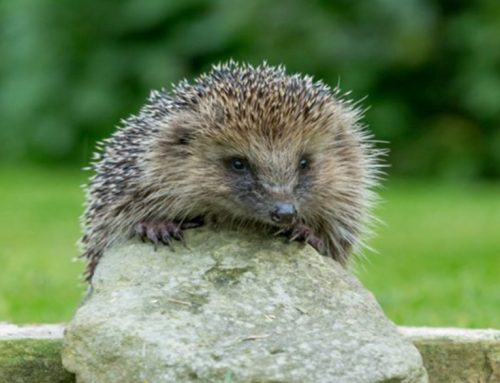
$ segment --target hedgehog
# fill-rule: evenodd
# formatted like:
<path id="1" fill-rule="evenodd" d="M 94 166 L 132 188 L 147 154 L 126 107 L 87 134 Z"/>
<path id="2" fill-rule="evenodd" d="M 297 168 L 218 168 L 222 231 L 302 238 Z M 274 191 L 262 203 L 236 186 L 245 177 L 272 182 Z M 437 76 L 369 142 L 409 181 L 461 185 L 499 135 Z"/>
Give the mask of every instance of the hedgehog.
<path id="1" fill-rule="evenodd" d="M 361 122 L 363 115 L 358 103 L 349 100 L 336 85 L 333 89 L 309 76 L 287 73 L 283 66 L 239 64 L 232 61 L 213 66 L 210 71 L 191 82 L 184 80 L 168 90 L 152 91 L 148 100 L 139 113 L 126 119 L 111 137 L 102 141 L 90 167 L 94 172 L 87 187 L 86 209 L 83 218 L 82 256 L 88 260 L 85 279 L 90 282 L 103 252 L 112 245 L 133 237 L 158 245 L 173 245 L 174 241 L 184 241 L 183 230 L 209 224 L 239 230 L 256 228 L 269 235 L 279 234 L 312 245 L 320 254 L 333 258 L 345 267 L 353 252 L 363 247 L 364 239 L 370 227 L 372 207 L 377 198 L 375 190 L 380 178 L 382 150 L 377 148 L 372 136 Z"/>

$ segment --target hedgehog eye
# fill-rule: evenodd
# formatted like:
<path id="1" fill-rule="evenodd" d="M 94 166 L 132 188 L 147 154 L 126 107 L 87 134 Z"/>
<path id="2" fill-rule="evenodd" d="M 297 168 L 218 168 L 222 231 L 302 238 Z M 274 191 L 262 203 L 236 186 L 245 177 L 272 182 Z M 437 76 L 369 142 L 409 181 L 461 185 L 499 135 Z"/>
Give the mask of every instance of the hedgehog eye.
<path id="1" fill-rule="evenodd" d="M 306 158 L 301 158 L 299 162 L 299 169 L 301 170 L 305 170 L 309 168 L 309 160 Z"/>
<path id="2" fill-rule="evenodd" d="M 245 169 L 246 167 L 243 161 L 242 161 L 238 159 L 234 159 L 233 161 L 232 159 L 232 165 L 233 169 L 240 171 Z"/>
<path id="3" fill-rule="evenodd" d="M 230 159 L 229 160 L 229 164 L 232 170 L 237 171 L 235 172 L 241 173 L 247 170 L 248 169 L 248 165 L 246 161 L 244 159 L 240 158 L 232 158 Z"/>

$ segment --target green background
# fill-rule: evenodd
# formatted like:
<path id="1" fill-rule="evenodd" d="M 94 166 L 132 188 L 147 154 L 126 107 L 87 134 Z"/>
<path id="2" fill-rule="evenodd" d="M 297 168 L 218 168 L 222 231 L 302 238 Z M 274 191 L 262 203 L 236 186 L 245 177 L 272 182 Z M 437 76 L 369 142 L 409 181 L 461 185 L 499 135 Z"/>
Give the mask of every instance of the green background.
<path id="1" fill-rule="evenodd" d="M 365 121 L 378 139 L 388 141 L 382 146 L 390 149 L 388 178 L 381 193 L 385 202 L 376 211 L 385 223 L 371 244 L 379 253 L 368 252 L 353 267 L 362 280 L 375 294 L 390 317 L 400 324 L 484 327 L 500 327 L 500 14 L 500 2 L 493 0 L 463 1 L 400 0 L 347 1 L 150 0 L 146 1 L 0 0 L 0 321 L 47 322 L 69 320 L 85 289 L 78 279 L 84 264 L 70 261 L 75 257 L 83 195 L 80 186 L 89 175 L 79 169 L 87 165 L 96 141 L 109 135 L 122 118 L 138 111 L 151 89 L 165 88 L 185 77 L 190 78 L 208 69 L 211 64 L 231 58 L 256 64 L 266 60 L 272 64 L 284 63 L 290 72 L 307 73 L 349 91 L 368 108 Z"/>

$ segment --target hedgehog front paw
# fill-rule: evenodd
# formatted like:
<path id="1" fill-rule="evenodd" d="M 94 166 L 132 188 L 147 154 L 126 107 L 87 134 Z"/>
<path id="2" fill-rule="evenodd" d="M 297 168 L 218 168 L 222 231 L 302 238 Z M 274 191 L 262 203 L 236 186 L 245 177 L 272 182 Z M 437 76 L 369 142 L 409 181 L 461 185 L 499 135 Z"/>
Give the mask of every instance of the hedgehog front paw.
<path id="1" fill-rule="evenodd" d="M 313 232 L 310 228 L 303 224 L 300 223 L 295 225 L 291 228 L 284 231 L 280 231 L 277 233 L 285 235 L 292 241 L 306 242 L 314 248 L 321 254 L 324 254 L 325 246 L 323 240 Z"/>
<path id="2" fill-rule="evenodd" d="M 184 241 L 181 225 L 174 221 L 151 220 L 141 222 L 136 226 L 135 231 L 136 235 L 144 242 L 147 240 L 153 243 L 156 251 L 156 249 L 159 243 L 171 246 L 174 239 L 175 240 Z"/>

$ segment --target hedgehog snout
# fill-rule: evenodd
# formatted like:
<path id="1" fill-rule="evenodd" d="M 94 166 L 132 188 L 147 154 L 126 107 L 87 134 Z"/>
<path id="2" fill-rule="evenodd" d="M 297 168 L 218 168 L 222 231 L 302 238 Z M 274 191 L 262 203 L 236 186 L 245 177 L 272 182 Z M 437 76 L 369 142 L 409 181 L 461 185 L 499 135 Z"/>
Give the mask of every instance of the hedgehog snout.
<path id="1" fill-rule="evenodd" d="M 297 215 L 297 210 L 294 204 L 289 202 L 276 202 L 273 206 L 270 212 L 271 220 L 278 224 L 285 225 L 289 225 L 293 223 Z"/>

